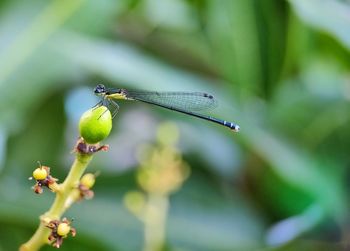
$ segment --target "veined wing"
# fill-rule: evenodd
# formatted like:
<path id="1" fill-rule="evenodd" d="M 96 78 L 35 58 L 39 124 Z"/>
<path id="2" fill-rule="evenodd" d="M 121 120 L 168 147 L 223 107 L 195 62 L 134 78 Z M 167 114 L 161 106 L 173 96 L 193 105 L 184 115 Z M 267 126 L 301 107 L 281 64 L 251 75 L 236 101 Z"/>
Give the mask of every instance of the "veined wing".
<path id="1" fill-rule="evenodd" d="M 206 93 L 198 92 L 159 92 L 137 91 L 126 91 L 126 96 L 133 99 L 149 103 L 152 103 L 171 108 L 174 108 L 182 110 L 192 111 L 196 111 L 209 110 L 214 108 L 217 106 L 217 102 L 215 98 L 211 95 Z"/>

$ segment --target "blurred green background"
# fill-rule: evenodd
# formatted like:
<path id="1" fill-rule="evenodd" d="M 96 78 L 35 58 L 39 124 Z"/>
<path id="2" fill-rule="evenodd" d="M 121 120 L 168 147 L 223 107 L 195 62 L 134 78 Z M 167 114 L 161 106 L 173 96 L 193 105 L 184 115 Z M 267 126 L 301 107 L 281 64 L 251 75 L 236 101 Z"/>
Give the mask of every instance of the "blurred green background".
<path id="1" fill-rule="evenodd" d="M 47 190 L 42 196 L 35 195 L 31 189 L 33 182 L 28 180 L 38 161 L 51 167 L 53 174 L 63 181 L 74 156 L 70 153 L 78 136 L 77 126 L 80 115 L 98 101 L 92 91 L 97 83 L 122 88 L 167 91 L 204 91 L 212 94 L 221 102 L 211 115 L 238 123 L 242 130 L 238 134 L 211 123 L 158 108 L 132 102 L 120 102 L 120 110 L 114 121 L 112 135 L 104 142 L 110 145 L 110 152 L 97 154 L 90 166 L 89 171 L 102 171 L 95 184 L 95 198 L 75 205 L 64 215 L 73 219 L 78 235 L 65 240 L 61 250 L 143 250 L 143 225 L 123 206 L 123 197 L 129 190 L 138 189 L 134 173 L 138 166 L 137 153 L 141 145 L 156 142 L 156 129 L 161 122 L 172 121 L 180 131 L 178 147 L 191 169 L 191 174 L 179 191 L 171 196 L 166 231 L 166 250 L 190 251 L 195 250 L 340 250 L 347 244 L 349 236 L 348 195 L 349 191 L 350 109 L 350 1 L 346 0 L 141 0 L 80 0 L 34 1 L 2 0 L 0 7 L 0 251 L 15 250 L 32 235 L 38 224 L 38 216 L 48 209 L 55 196 Z"/>

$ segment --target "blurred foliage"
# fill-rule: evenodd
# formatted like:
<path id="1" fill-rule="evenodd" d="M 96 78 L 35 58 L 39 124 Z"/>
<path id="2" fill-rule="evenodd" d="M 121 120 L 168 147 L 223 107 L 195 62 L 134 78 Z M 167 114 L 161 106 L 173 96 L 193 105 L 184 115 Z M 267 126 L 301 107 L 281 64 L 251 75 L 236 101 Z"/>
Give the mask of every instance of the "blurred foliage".
<path id="1" fill-rule="evenodd" d="M 182 159 L 181 155 L 176 147 L 179 134 L 177 127 L 171 123 L 162 123 L 157 130 L 157 145 L 141 145 L 138 156 L 140 167 L 137 171 L 137 182 L 142 191 L 131 191 L 126 194 L 124 198 L 124 203 L 126 207 L 131 212 L 144 224 L 144 251 L 160 251 L 165 249 L 166 245 L 165 239 L 166 233 L 165 229 L 169 208 L 169 199 L 170 195 L 180 189 L 184 182 L 189 176 L 190 170 L 187 164 Z"/>
<path id="2" fill-rule="evenodd" d="M 122 204 L 123 195 L 137 187 L 135 183 L 136 154 L 139 144 L 155 142 L 157 123 L 170 119 L 179 126 L 179 145 L 184 159 L 191 167 L 191 175 L 178 192 L 171 196 L 166 232 L 167 248 L 173 250 L 339 250 L 347 244 L 349 234 L 348 193 L 350 132 L 347 128 L 350 122 L 349 102 L 350 98 L 350 2 L 346 0 L 265 0 L 261 1 L 247 0 L 228 1 L 220 0 L 136 0 L 114 1 L 70 0 L 30 1 L 5 0 L 0 3 L 0 206 L 0 250 L 14 250 L 31 236 L 38 223 L 38 216 L 48 209 L 54 195 L 47 193 L 39 198 L 30 190 L 31 182 L 27 180 L 39 159 L 63 180 L 72 159 L 70 152 L 78 135 L 77 121 L 81 113 L 94 105 L 92 89 L 98 81 L 110 86 L 150 90 L 204 91 L 213 94 L 220 102 L 220 107 L 213 112 L 215 116 L 236 122 L 242 127 L 237 135 L 211 123 L 140 104 L 120 104 L 121 109 L 114 121 L 113 135 L 105 142 L 111 145 L 110 152 L 100 154 L 91 165 L 91 170 L 102 170 L 96 182 L 95 198 L 72 208 L 66 216 L 75 218 L 78 236 L 65 242 L 61 250 L 142 250 L 143 227 Z"/>

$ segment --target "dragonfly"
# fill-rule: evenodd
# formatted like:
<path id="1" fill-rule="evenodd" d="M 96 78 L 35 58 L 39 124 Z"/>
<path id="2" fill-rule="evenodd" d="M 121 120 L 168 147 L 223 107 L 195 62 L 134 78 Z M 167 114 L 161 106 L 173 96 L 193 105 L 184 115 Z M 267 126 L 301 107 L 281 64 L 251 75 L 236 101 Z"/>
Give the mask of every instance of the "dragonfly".
<path id="1" fill-rule="evenodd" d="M 202 92 L 168 92 L 146 91 L 138 91 L 115 88 L 107 88 L 102 84 L 98 84 L 94 89 L 94 94 L 102 98 L 100 102 L 96 106 L 104 105 L 108 106 L 110 105 L 114 106 L 115 110 L 113 113 L 113 118 L 119 110 L 119 107 L 116 101 L 121 100 L 126 100 L 137 101 L 161 107 L 169 110 L 174 111 L 205 120 L 227 127 L 237 133 L 241 128 L 235 123 L 199 113 L 199 112 L 212 109 L 217 106 L 217 100 L 212 95 Z"/>

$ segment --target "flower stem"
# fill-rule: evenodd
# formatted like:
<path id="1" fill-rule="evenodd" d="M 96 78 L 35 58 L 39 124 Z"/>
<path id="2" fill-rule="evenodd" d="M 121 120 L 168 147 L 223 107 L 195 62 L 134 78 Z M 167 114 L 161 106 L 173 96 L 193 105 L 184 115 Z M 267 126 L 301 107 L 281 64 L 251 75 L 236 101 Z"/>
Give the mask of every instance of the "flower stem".
<path id="1" fill-rule="evenodd" d="M 144 217 L 145 231 L 145 241 L 143 251 L 159 251 L 164 249 L 166 217 L 167 217 L 169 205 L 168 196 L 164 195 L 153 193 L 149 194 L 149 199 L 146 208 Z"/>

